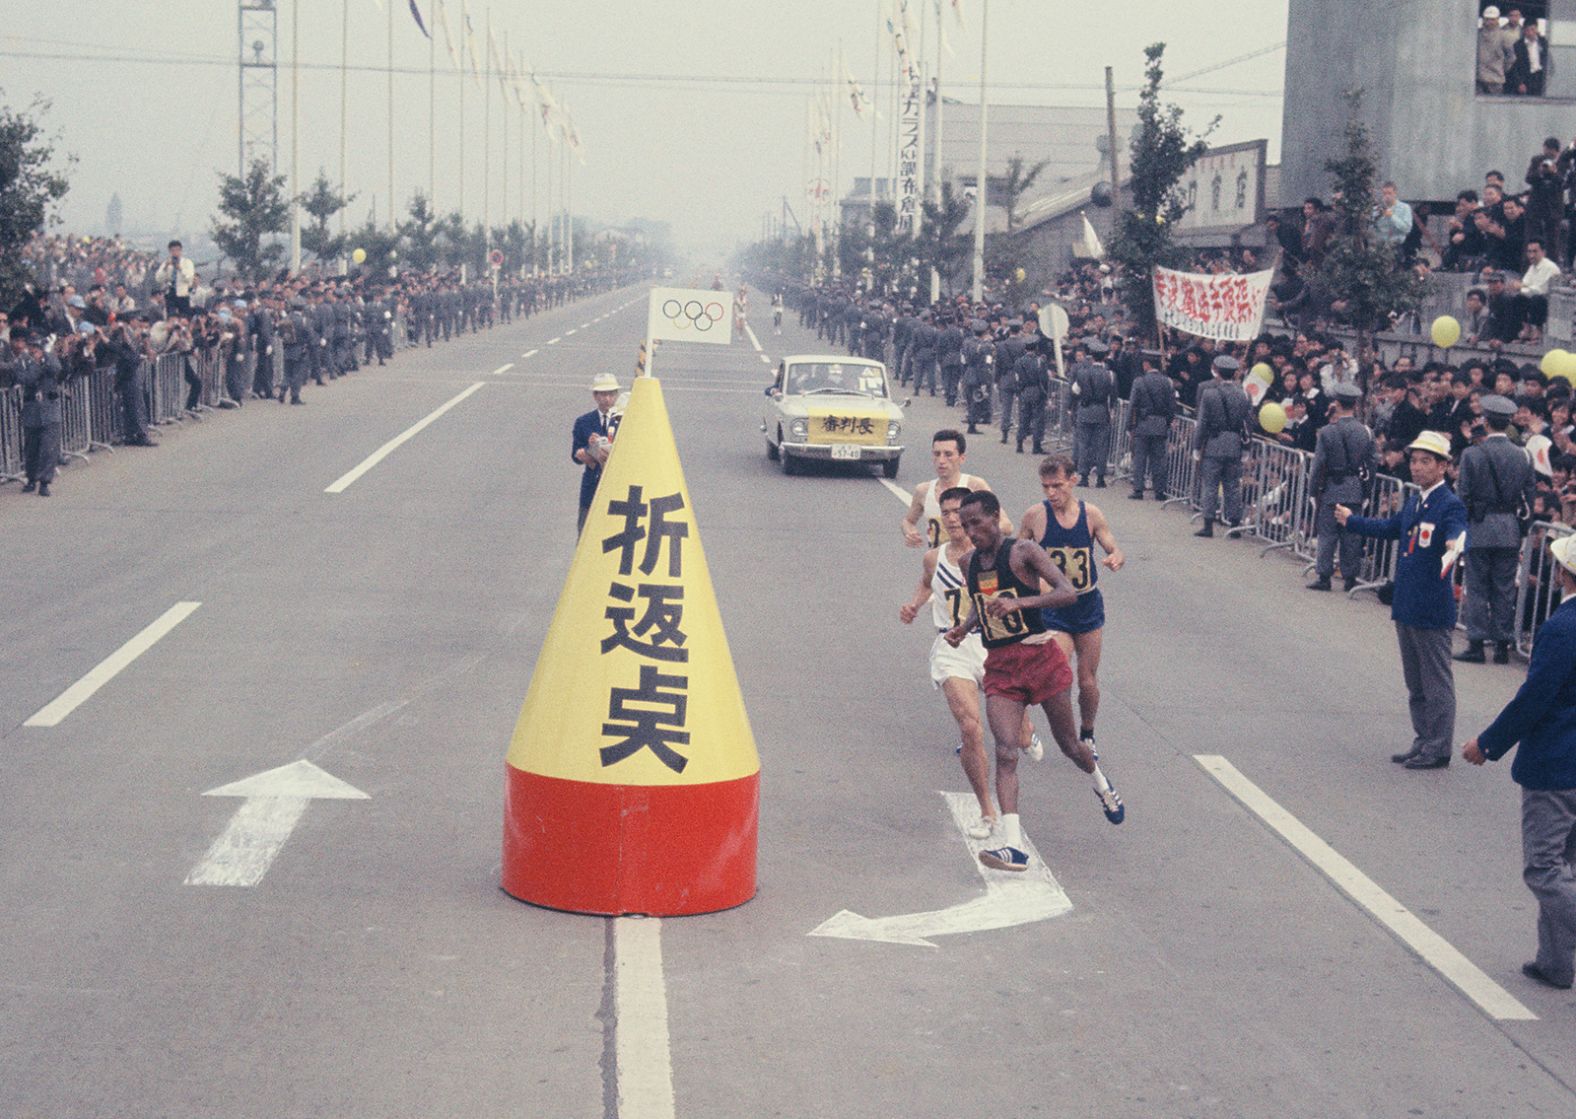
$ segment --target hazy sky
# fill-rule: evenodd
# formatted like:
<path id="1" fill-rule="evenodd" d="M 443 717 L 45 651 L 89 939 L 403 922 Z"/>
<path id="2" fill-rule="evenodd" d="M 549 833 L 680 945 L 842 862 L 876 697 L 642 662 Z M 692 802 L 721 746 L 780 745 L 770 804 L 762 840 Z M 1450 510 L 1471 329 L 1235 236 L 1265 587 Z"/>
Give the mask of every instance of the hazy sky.
<path id="1" fill-rule="evenodd" d="M 571 177 L 575 212 L 606 222 L 641 216 L 670 222 L 686 247 L 721 249 L 759 234 L 763 211 L 776 210 L 783 193 L 803 213 L 806 83 L 830 72 L 840 44 L 849 70 L 869 89 L 875 74 L 878 0 L 493 0 L 490 21 L 571 107 L 585 150 Z M 129 227 L 186 232 L 206 228 L 216 197 L 217 171 L 233 172 L 238 159 L 237 11 L 233 0 L 56 0 L 47 5 L 17 1 L 0 31 L 0 96 L 14 108 L 38 95 L 54 102 L 45 121 L 78 160 L 63 213 L 67 229 L 100 227 L 111 191 L 121 193 Z M 1215 0 L 1133 0 L 1119 7 L 1048 0 L 990 0 L 989 67 L 991 103 L 1100 104 L 1105 64 L 1115 66 L 1119 105 L 1134 104 L 1145 44 L 1166 41 L 1168 74 L 1182 76 L 1283 42 L 1288 0 L 1222 6 Z M 342 4 L 350 9 L 349 76 L 348 187 L 359 195 L 351 211 L 358 224 L 387 193 L 387 17 L 375 0 L 301 0 L 301 175 L 308 182 L 320 166 L 338 177 Z M 1219 142 L 1269 137 L 1271 161 L 1278 159 L 1284 50 L 1272 51 L 1185 82 L 1171 94 L 1195 125 L 1222 114 Z M 386 0 L 395 8 L 395 178 L 400 205 L 428 181 L 429 106 L 428 47 L 401 0 Z M 459 203 L 460 89 L 464 88 L 466 216 L 479 220 L 483 206 L 483 91 L 455 73 L 438 38 L 436 195 L 443 211 Z M 942 0 L 950 53 L 942 56 L 946 96 L 977 102 L 981 0 L 961 0 L 964 26 Z M 492 221 L 520 216 L 521 113 L 508 112 L 509 197 L 503 198 L 504 111 L 497 83 L 492 84 Z M 844 111 L 843 183 L 870 171 L 872 125 Z M 288 170 L 290 0 L 279 0 L 280 171 Z M 544 210 L 549 147 L 534 120 L 537 209 Z M 489 4 L 471 0 L 471 19 L 484 52 Z M 882 36 L 881 82 L 890 78 L 889 40 Z M 451 29 L 460 34 L 458 0 L 445 5 Z M 885 119 L 877 168 L 885 174 Z M 418 0 L 430 26 L 433 0 Z"/>

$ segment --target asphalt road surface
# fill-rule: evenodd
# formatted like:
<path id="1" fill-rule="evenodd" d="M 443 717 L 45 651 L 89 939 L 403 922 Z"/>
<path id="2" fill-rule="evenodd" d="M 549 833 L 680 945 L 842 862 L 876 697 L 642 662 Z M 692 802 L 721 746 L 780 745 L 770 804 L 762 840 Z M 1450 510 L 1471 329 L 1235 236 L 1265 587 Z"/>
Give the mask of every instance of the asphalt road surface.
<path id="1" fill-rule="evenodd" d="M 769 365 L 746 338 L 729 347 L 667 346 L 656 360 L 763 764 L 759 896 L 739 910 L 684 920 L 610 922 L 527 907 L 497 889 L 504 753 L 573 548 L 577 478 L 567 438 L 596 371 L 628 376 L 644 327 L 644 292 L 626 289 L 352 375 L 294 409 L 263 402 L 64 472 L 50 502 L 0 489 L 0 898 L 0 1117 L 577 1116 L 1567 1116 L 1576 1114 L 1575 997 L 1533 987 L 1518 971 L 1533 949 L 1534 904 L 1521 885 L 1516 797 L 1506 766 L 1405 773 L 1386 759 L 1410 739 L 1393 632 L 1373 600 L 1304 593 L 1294 563 L 1241 542 L 1194 540 L 1183 513 L 1098 490 L 1129 563 L 1101 580 L 1108 602 L 1101 759 L 1129 806 L 1123 826 L 1106 823 L 1084 777 L 1055 753 L 1024 769 L 1023 824 L 1052 875 L 1025 892 L 1070 902 L 1035 920 L 980 873 L 942 793 L 965 791 L 950 718 L 928 679 L 929 627 L 897 622 L 921 555 L 901 545 L 899 498 L 867 470 L 826 467 L 792 479 L 767 460 L 758 426 Z M 1033 460 L 982 436 L 965 467 L 990 479 L 1015 519 L 1038 495 Z M 1519 666 L 1458 671 L 1461 739 L 1479 730 L 1520 682 Z M 901 486 L 929 477 L 928 434 L 953 418 L 927 397 L 910 407 Z M 619 1005 L 617 928 L 644 924 L 639 964 L 656 999 Z M 781 338 L 755 313 L 767 359 L 822 348 L 790 322 Z M 225 786 L 300 761 L 291 784 Z M 808 935 L 845 909 L 873 921 L 842 919 L 852 938 Z M 375 453 L 447 404 L 448 408 L 344 484 Z"/>

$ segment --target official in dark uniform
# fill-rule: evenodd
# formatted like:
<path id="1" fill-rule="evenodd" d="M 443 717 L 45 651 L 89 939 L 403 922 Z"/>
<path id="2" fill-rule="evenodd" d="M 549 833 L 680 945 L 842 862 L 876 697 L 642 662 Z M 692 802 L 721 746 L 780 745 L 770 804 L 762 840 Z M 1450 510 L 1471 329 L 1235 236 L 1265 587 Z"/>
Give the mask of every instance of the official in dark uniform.
<path id="1" fill-rule="evenodd" d="M 1519 743 L 1510 776 L 1522 789 L 1523 879 L 1539 903 L 1537 957 L 1521 969 L 1531 979 L 1562 990 L 1571 988 L 1576 947 L 1576 872 L 1571 863 L 1576 854 L 1576 537 L 1565 536 L 1550 546 L 1563 600 L 1537 632 L 1527 676 L 1516 695 L 1486 730 L 1463 745 L 1462 758 L 1475 766 L 1500 758 Z"/>
<path id="2" fill-rule="evenodd" d="M 1194 535 L 1207 538 L 1214 536 L 1213 525 L 1223 502 L 1225 519 L 1232 527 L 1240 522 L 1242 514 L 1241 473 L 1246 429 L 1252 406 L 1236 378 L 1241 363 L 1229 355 L 1219 355 L 1212 362 L 1213 381 L 1199 389 L 1197 400 L 1197 417 L 1193 455 L 1199 466 L 1203 526 Z"/>
<path id="3" fill-rule="evenodd" d="M 1151 481 L 1156 499 L 1164 501 L 1167 493 L 1168 440 L 1171 423 L 1178 409 L 1177 395 L 1174 383 L 1145 358 L 1144 369 L 1131 386 L 1132 462 L 1133 491 L 1128 496 L 1134 500 L 1143 500 L 1146 474 Z"/>
<path id="4" fill-rule="evenodd" d="M 984 320 L 976 319 L 971 322 L 971 337 L 966 339 L 963 351 L 964 369 L 962 385 L 967 415 L 968 434 L 979 434 L 978 424 L 991 424 L 991 398 L 995 377 L 995 347 L 988 337 L 989 326 Z"/>
<path id="5" fill-rule="evenodd" d="M 1436 769 L 1450 765 L 1456 707 L 1450 651 L 1457 611 L 1450 569 L 1466 543 L 1467 523 L 1465 506 L 1443 481 L 1450 458 L 1450 438 L 1438 432 L 1424 431 L 1409 446 L 1411 478 L 1422 492 L 1408 495 L 1400 511 L 1384 519 L 1356 516 L 1347 505 L 1335 506 L 1336 522 L 1359 535 L 1399 542 L 1395 571 L 1392 608 L 1415 739 L 1409 750 L 1392 755 L 1391 760 L 1410 769 Z"/>
<path id="6" fill-rule="evenodd" d="M 607 455 L 607 443 L 612 433 L 611 411 L 618 397 L 619 387 L 616 376 L 604 372 L 593 379 L 591 389 L 596 408 L 575 419 L 572 432 L 572 459 L 584 467 L 580 489 L 577 532 L 582 529 L 593 502 Z"/>
<path id="7" fill-rule="evenodd" d="M 1480 399 L 1487 437 L 1462 451 L 1457 490 L 1467 510 L 1469 528 L 1465 561 L 1467 647 L 1454 657 L 1459 661 L 1484 664 L 1486 642 L 1495 643 L 1494 663 L 1507 664 L 1515 625 L 1516 579 L 1520 558 L 1521 532 L 1520 509 L 1531 509 L 1536 487 L 1534 468 L 1526 451 L 1510 442 L 1507 432 L 1518 405 L 1502 395 L 1488 395 Z"/>
<path id="8" fill-rule="evenodd" d="M 1330 592 L 1338 548 L 1344 588 L 1349 593 L 1357 584 L 1363 549 L 1361 537 L 1342 528 L 1333 514 L 1337 505 L 1360 507 L 1368 480 L 1372 478 L 1377 465 L 1377 451 L 1372 432 L 1354 416 L 1361 394 L 1355 385 L 1341 383 L 1332 388 L 1331 421 L 1318 431 L 1311 473 L 1311 490 L 1318 502 L 1316 525 L 1317 547 L 1315 566 L 1316 579 L 1308 589 Z"/>
<path id="9" fill-rule="evenodd" d="M 1031 441 L 1033 455 L 1045 455 L 1044 437 L 1046 404 L 1050 387 L 1045 359 L 1040 345 L 1030 345 L 1024 349 L 1015 366 L 1015 376 L 1019 415 L 1015 451 L 1023 454 L 1026 437 Z"/>
<path id="10" fill-rule="evenodd" d="M 1112 433 L 1112 410 L 1117 400 L 1116 375 L 1103 363 L 1109 347 L 1097 337 L 1088 341 L 1083 347 L 1090 360 L 1076 364 L 1072 371 L 1070 391 L 1075 398 L 1075 457 L 1080 484 L 1088 486 L 1093 477 L 1097 488 L 1105 488 Z"/>
<path id="11" fill-rule="evenodd" d="M 25 328 L 13 327 L 10 336 L 12 350 L 10 368 L 11 377 L 21 390 L 23 402 L 21 417 L 25 471 L 27 480 L 21 491 L 48 497 L 59 464 L 61 444 L 63 377 L 61 362 L 53 355 L 44 353 L 32 345 L 32 336 Z"/>

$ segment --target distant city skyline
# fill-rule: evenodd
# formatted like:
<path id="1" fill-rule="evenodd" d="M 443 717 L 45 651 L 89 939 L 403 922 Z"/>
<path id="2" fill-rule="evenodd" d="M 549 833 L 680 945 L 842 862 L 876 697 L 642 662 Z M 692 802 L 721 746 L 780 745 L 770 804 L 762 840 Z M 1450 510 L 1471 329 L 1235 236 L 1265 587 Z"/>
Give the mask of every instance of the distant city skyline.
<path id="1" fill-rule="evenodd" d="M 573 212 L 601 224 L 640 218 L 670 223 L 681 249 L 716 253 L 759 235 L 763 213 L 778 212 L 784 194 L 803 221 L 807 106 L 815 81 L 824 77 L 842 120 L 841 190 L 871 171 L 872 117 L 852 114 L 842 69 L 871 91 L 879 119 L 876 175 L 888 174 L 890 40 L 882 39 L 879 86 L 875 85 L 878 0 L 801 0 L 788 6 L 752 0 L 686 0 L 682 12 L 619 0 L 534 5 L 528 18 L 501 2 L 490 12 L 493 33 L 540 72 L 573 113 L 586 162 L 573 161 Z M 60 152 L 76 155 L 60 231 L 100 229 L 112 193 L 120 194 L 128 227 L 198 236 L 211 223 L 220 172 L 236 172 L 238 127 L 236 6 L 228 0 L 126 0 L 113 6 L 66 0 L 14 14 L 0 38 L 0 94 L 11 108 L 25 108 L 37 95 L 53 104 L 43 119 Z M 1251 53 L 1255 56 L 1186 81 L 1169 94 L 1197 129 L 1220 113 L 1216 143 L 1265 138 L 1278 161 L 1284 50 L 1286 0 L 1234 9 L 1226 35 L 1215 3 L 1137 0 L 1121 19 L 1062 19 L 1042 0 L 992 0 L 990 12 L 989 101 L 999 104 L 1102 105 L 1103 68 L 1115 66 L 1119 106 L 1134 106 L 1147 43 L 1166 41 L 1168 74 L 1185 76 Z M 387 15 L 376 0 L 347 0 L 350 24 L 347 189 L 358 196 L 346 215 L 352 225 L 387 214 Z M 342 5 L 301 3 L 301 190 L 322 170 L 338 178 Z M 429 0 L 417 0 L 436 41 L 436 206 L 445 213 L 459 203 L 459 103 L 465 99 L 465 217 L 483 217 L 483 87 L 452 68 Z M 396 207 L 428 185 L 429 47 L 402 0 L 386 0 L 394 9 Z M 521 109 L 504 110 L 497 83 L 492 84 L 491 223 L 532 216 L 532 183 L 520 197 Z M 950 99 L 977 101 L 980 0 L 964 0 L 962 25 L 944 3 L 943 93 Z M 289 171 L 291 0 L 281 0 L 279 24 L 279 172 Z M 534 211 L 544 216 L 548 143 L 534 113 L 522 131 L 535 146 Z M 468 4 L 479 50 L 486 56 L 487 4 Z M 916 15 L 926 9 L 926 57 L 935 58 L 935 25 L 930 0 L 913 0 Z M 508 119 L 508 196 L 503 198 L 504 119 Z M 457 38 L 460 4 L 444 5 Z"/>

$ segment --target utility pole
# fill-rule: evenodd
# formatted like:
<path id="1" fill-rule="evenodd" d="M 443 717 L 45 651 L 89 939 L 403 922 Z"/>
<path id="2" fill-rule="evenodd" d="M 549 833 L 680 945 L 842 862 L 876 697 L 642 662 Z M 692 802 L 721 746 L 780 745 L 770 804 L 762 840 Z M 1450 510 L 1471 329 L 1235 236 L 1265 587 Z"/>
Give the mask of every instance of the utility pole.
<path id="1" fill-rule="evenodd" d="M 299 274 L 301 266 L 301 234 L 299 157 L 300 107 L 299 80 L 299 42 L 300 8 L 299 0 L 292 0 L 291 27 L 291 114 L 290 205 L 290 267 L 292 274 Z"/>
<path id="2" fill-rule="evenodd" d="M 1120 182 L 1113 71 L 1112 67 L 1106 66 L 1105 73 L 1110 180 L 1114 212 L 1120 210 Z"/>
<path id="3" fill-rule="evenodd" d="M 977 304 L 983 300 L 984 255 L 988 194 L 987 171 L 988 150 L 987 143 L 987 57 L 989 0 L 981 0 L 981 51 L 979 97 L 979 132 L 971 300 Z"/>
<path id="4" fill-rule="evenodd" d="M 395 31 L 394 6 L 391 2 L 387 7 L 387 60 L 388 68 L 386 88 L 387 92 L 386 114 L 387 118 L 387 178 L 388 190 L 386 211 L 389 231 L 393 232 L 395 227 L 394 152 L 394 39 Z"/>

